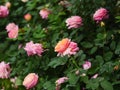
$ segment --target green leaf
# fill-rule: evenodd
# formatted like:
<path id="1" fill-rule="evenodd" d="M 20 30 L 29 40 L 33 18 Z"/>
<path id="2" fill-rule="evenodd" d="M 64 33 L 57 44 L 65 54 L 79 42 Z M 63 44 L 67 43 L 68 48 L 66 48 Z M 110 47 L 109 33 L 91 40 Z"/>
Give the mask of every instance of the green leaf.
<path id="1" fill-rule="evenodd" d="M 16 86 L 22 85 L 22 80 L 18 78 L 17 79 L 15 84 L 18 85 Z"/>
<path id="2" fill-rule="evenodd" d="M 44 30 L 35 30 L 37 31 L 33 33 L 33 37 L 36 38 L 44 38 L 45 36 Z"/>
<path id="3" fill-rule="evenodd" d="M 26 90 L 26 88 L 22 85 L 18 86 L 18 89 L 16 90 Z"/>
<path id="4" fill-rule="evenodd" d="M 120 41 L 117 45 L 116 49 L 115 50 L 115 54 L 120 54 Z"/>
<path id="5" fill-rule="evenodd" d="M 81 82 L 82 81 L 87 84 L 89 80 L 87 79 L 89 79 L 88 76 L 84 76 L 81 78 Z"/>
<path id="6" fill-rule="evenodd" d="M 111 45 L 110 43 L 110 47 L 113 51 L 116 47 L 116 42 L 114 41 L 112 41 Z"/>
<path id="7" fill-rule="evenodd" d="M 111 83 L 105 80 L 100 83 L 101 87 L 105 90 L 113 90 L 113 87 Z"/>
<path id="8" fill-rule="evenodd" d="M 54 87 L 55 83 L 48 81 L 43 84 L 43 88 L 46 90 L 54 90 L 55 89 L 55 85 Z"/>
<path id="9" fill-rule="evenodd" d="M 80 58 L 81 61 L 85 59 L 86 57 L 85 53 L 84 55 L 83 53 Z"/>
<path id="10" fill-rule="evenodd" d="M 106 61 L 111 60 L 111 59 L 113 55 L 113 53 L 112 52 L 108 52 L 103 55 L 105 56 L 103 56 Z"/>
<path id="11" fill-rule="evenodd" d="M 95 58 L 97 63 L 100 63 L 102 65 L 104 62 L 103 57 L 99 55 L 98 54 Z"/>
<path id="12" fill-rule="evenodd" d="M 50 63 L 47 65 L 53 68 L 55 68 L 60 65 L 64 65 L 67 61 L 67 57 L 54 57 L 56 58 L 52 58 Z"/>
<path id="13" fill-rule="evenodd" d="M 86 87 L 88 90 L 92 89 L 93 90 L 97 90 L 97 89 L 99 86 L 99 80 L 97 79 L 92 79 L 87 83 Z"/>
<path id="14" fill-rule="evenodd" d="M 103 40 L 104 38 L 104 34 L 100 33 L 99 34 L 98 32 L 97 37 L 99 40 Z"/>
<path id="15" fill-rule="evenodd" d="M 85 48 L 90 48 L 94 45 L 92 43 L 88 42 L 82 42 L 81 45 Z"/>
<path id="16" fill-rule="evenodd" d="M 75 85 L 79 79 L 80 77 L 81 76 L 77 76 L 73 73 L 70 73 L 67 75 L 69 79 L 69 83 L 72 85 Z"/>
<path id="17" fill-rule="evenodd" d="M 100 66 L 100 73 L 105 73 L 103 72 L 112 73 L 113 71 L 113 66 L 114 66 L 113 62 L 109 62 L 105 63 L 105 64 Z"/>
<path id="18" fill-rule="evenodd" d="M 90 51 L 90 54 L 94 54 L 97 50 L 97 47 L 93 47 Z"/>
<path id="19" fill-rule="evenodd" d="M 117 16 L 114 18 L 119 19 L 120 19 L 120 16 Z"/>

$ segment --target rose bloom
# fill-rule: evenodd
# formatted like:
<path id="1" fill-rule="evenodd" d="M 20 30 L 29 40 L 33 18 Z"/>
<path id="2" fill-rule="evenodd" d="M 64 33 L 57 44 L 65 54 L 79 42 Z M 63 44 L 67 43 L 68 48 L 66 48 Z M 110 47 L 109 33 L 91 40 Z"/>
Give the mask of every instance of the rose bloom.
<path id="1" fill-rule="evenodd" d="M 38 80 L 38 75 L 34 73 L 29 73 L 31 74 L 28 74 L 25 78 L 23 82 L 23 84 L 26 88 L 27 89 L 31 89 L 32 88 L 37 84 Z"/>
<path id="2" fill-rule="evenodd" d="M 18 30 L 19 28 L 17 27 L 19 26 L 14 23 L 9 23 L 6 27 L 7 32 L 11 31 L 12 30 Z"/>
<path id="3" fill-rule="evenodd" d="M 65 26 L 68 26 L 68 29 L 75 28 L 80 28 L 78 27 L 82 26 L 82 18 L 79 16 L 72 16 L 66 20 L 67 25 Z"/>
<path id="4" fill-rule="evenodd" d="M 83 63 L 83 69 L 85 70 L 89 70 L 87 69 L 91 68 L 91 62 L 87 61 L 85 61 L 84 65 Z"/>
<path id="5" fill-rule="evenodd" d="M 91 77 L 94 78 L 94 79 L 98 77 L 98 74 L 96 74 Z"/>
<path id="6" fill-rule="evenodd" d="M 10 81 L 15 84 L 15 83 L 17 79 L 17 77 L 13 77 L 15 78 L 10 78 Z"/>
<path id="7" fill-rule="evenodd" d="M 26 45 L 24 49 L 26 52 L 27 50 L 27 55 L 29 56 L 37 54 L 38 56 L 42 56 L 41 55 L 43 52 L 42 44 L 37 43 L 35 44 L 34 45 L 33 41 L 29 41 L 31 42 L 26 43 Z"/>
<path id="8" fill-rule="evenodd" d="M 56 80 L 55 84 L 56 82 L 56 90 L 60 90 L 61 84 L 67 81 L 68 79 L 68 77 L 63 77 L 59 78 L 58 80 Z"/>
<path id="9" fill-rule="evenodd" d="M 75 55 L 79 49 L 80 48 L 76 45 L 78 44 L 74 42 L 71 42 L 71 40 L 67 38 L 66 38 L 62 40 L 58 42 L 58 43 L 55 47 L 55 52 L 58 52 L 58 56 L 62 56 L 69 55 L 67 56 L 74 55 Z"/>
<path id="10" fill-rule="evenodd" d="M 43 19 L 47 19 L 49 14 L 52 13 L 47 9 L 42 9 L 42 11 L 41 9 L 39 13 L 42 18 Z"/>
<path id="11" fill-rule="evenodd" d="M 10 39 L 17 38 L 18 34 L 18 30 L 11 30 L 8 34 L 8 36 Z"/>
<path id="12" fill-rule="evenodd" d="M 10 75 L 11 70 L 9 64 L 8 63 L 6 64 L 3 60 L 0 64 L 0 78 L 5 79 L 3 78 L 8 78 Z"/>
<path id="13" fill-rule="evenodd" d="M 57 80 L 56 81 L 56 85 L 60 85 L 69 79 L 67 78 L 69 77 L 62 77 Z"/>
<path id="14" fill-rule="evenodd" d="M 20 0 L 23 2 L 28 2 L 28 0 Z"/>
<path id="15" fill-rule="evenodd" d="M 21 44 L 19 44 L 18 47 L 18 49 L 21 49 L 23 45 Z"/>
<path id="16" fill-rule="evenodd" d="M 11 3 L 10 2 L 6 2 L 5 5 L 6 7 L 10 8 L 11 7 Z"/>
<path id="17" fill-rule="evenodd" d="M 77 75 L 81 74 L 80 73 L 80 71 L 78 70 L 74 73 Z"/>
<path id="18" fill-rule="evenodd" d="M 31 14 L 28 13 L 24 15 L 24 19 L 27 21 L 30 21 L 32 17 Z"/>
<path id="19" fill-rule="evenodd" d="M 18 34 L 18 29 L 19 31 L 18 25 L 17 25 L 14 23 L 9 23 L 6 27 L 7 33 L 8 31 L 8 37 L 12 39 L 15 38 L 17 38 Z"/>
<path id="20" fill-rule="evenodd" d="M 18 86 L 16 85 L 17 77 L 13 77 L 15 78 L 10 78 L 10 80 L 12 83 L 12 87 L 16 88 L 17 90 Z"/>
<path id="21" fill-rule="evenodd" d="M 105 8 L 101 8 L 99 9 L 94 13 L 93 18 L 95 21 L 99 22 L 105 19 L 108 19 L 109 15 L 108 16 L 108 12 Z"/>
<path id="22" fill-rule="evenodd" d="M 8 8 L 6 6 L 2 6 L 1 4 L 0 9 L 0 18 L 4 18 L 8 16 L 9 12 Z"/>

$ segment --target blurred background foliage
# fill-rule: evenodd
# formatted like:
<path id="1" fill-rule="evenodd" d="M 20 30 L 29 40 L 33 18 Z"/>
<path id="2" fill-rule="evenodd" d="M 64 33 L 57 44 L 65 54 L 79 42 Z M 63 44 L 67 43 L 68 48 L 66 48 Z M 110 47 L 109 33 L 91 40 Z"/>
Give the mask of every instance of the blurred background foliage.
<path id="1" fill-rule="evenodd" d="M 4 5 L 8 1 L 11 3 L 11 7 L 9 9 L 10 12 L 8 18 L 0 18 L 0 61 L 4 61 L 9 62 L 12 68 L 11 77 L 17 77 L 17 84 L 18 88 L 16 89 L 12 87 L 12 83 L 8 80 L 0 80 L 0 88 L 5 87 L 5 90 L 24 90 L 24 87 L 22 86 L 22 82 L 25 76 L 29 73 L 33 72 L 39 74 L 39 81 L 37 85 L 33 90 L 55 90 L 55 82 L 59 77 L 66 76 L 70 79 L 67 83 L 63 84 L 61 90 L 83 90 L 83 86 L 87 90 L 119 90 L 120 88 L 120 30 L 120 0 L 28 0 L 28 2 L 22 2 L 21 0 L 0 0 L 0 5 Z M 69 38 L 73 41 L 77 42 L 80 50 L 75 56 L 67 57 L 57 57 L 57 53 L 54 52 L 54 48 L 58 41 L 63 38 Z M 23 48 L 27 42 L 32 41 L 38 43 L 42 43 L 44 47 L 45 51 L 41 57 L 37 56 L 30 56 L 29 58 Z M 92 17 L 95 11 L 101 7 L 106 8 L 109 12 L 109 19 L 104 21 L 105 26 L 101 27 L 101 25 L 95 22 Z M 77 29 L 67 29 L 65 22 L 66 19 L 75 15 L 81 16 L 83 19 L 83 26 Z M 19 35 L 17 39 L 9 39 L 5 28 L 7 24 L 13 22 L 19 25 Z M 44 8 L 48 8 L 53 13 L 49 15 L 48 19 L 44 20 L 39 16 L 39 11 Z M 82 70 L 82 65 L 86 59 L 92 62 L 92 67 L 87 71 Z M 26 21 L 23 16 L 28 13 L 32 14 L 32 18 L 30 21 Z M 94 79 L 90 77 L 97 73 L 99 74 L 98 78 Z M 76 69 L 80 71 L 80 75 L 76 75 L 75 73 Z M 81 76 L 82 72 L 86 74 L 86 76 Z M 18 47 L 21 43 L 22 47 L 19 49 Z M 73 61 L 75 61 L 78 67 L 77 68 Z M 117 69 L 113 68 L 118 65 Z"/>

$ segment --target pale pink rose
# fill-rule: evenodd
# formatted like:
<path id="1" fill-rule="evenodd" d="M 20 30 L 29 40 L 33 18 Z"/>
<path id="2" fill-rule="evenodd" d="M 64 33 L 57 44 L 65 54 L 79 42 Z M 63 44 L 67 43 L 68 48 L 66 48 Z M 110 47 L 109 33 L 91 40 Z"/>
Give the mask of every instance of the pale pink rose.
<path id="1" fill-rule="evenodd" d="M 70 43 L 68 47 L 63 53 L 58 53 L 64 56 L 66 55 L 70 56 L 71 55 L 75 55 L 79 49 L 77 45 L 78 44 L 74 42 L 70 42 Z"/>
<path id="2" fill-rule="evenodd" d="M 77 75 L 81 74 L 80 73 L 80 71 L 78 70 L 74 73 Z"/>
<path id="3" fill-rule="evenodd" d="M 23 82 L 23 84 L 26 88 L 27 89 L 31 89 L 32 88 L 37 84 L 38 80 L 38 75 L 34 73 L 29 73 L 31 74 L 28 74 L 25 78 Z"/>
<path id="4" fill-rule="evenodd" d="M 15 84 L 15 83 L 17 79 L 17 77 L 13 77 L 15 78 L 10 78 L 10 81 Z"/>
<path id="5" fill-rule="evenodd" d="M 55 90 L 60 90 L 61 86 L 62 85 L 57 85 L 55 88 Z"/>
<path id="6" fill-rule="evenodd" d="M 41 55 L 43 52 L 42 44 L 37 43 L 35 44 L 34 45 L 33 41 L 29 41 L 31 42 L 26 43 L 26 45 L 24 49 L 26 52 L 27 50 L 27 55 L 29 56 L 38 54 L 36 55 L 40 56 L 41 56 Z"/>
<path id="7" fill-rule="evenodd" d="M 61 84 L 66 82 L 68 79 L 68 77 L 63 77 L 59 78 L 58 80 L 56 80 L 55 84 L 56 82 L 56 90 L 60 90 Z"/>
<path id="8" fill-rule="evenodd" d="M 94 74 L 96 75 L 92 76 L 92 78 L 97 78 L 98 76 L 98 74 Z"/>
<path id="9" fill-rule="evenodd" d="M 83 63 L 83 69 L 85 70 L 89 70 L 87 69 L 91 68 L 91 62 L 87 61 L 85 61 L 84 65 Z"/>
<path id="10" fill-rule="evenodd" d="M 43 19 L 47 19 L 49 14 L 52 13 L 47 9 L 42 9 L 42 11 L 41 9 L 39 13 L 42 18 Z"/>
<path id="11" fill-rule="evenodd" d="M 18 30 L 11 30 L 8 34 L 8 36 L 10 39 L 17 38 L 18 34 Z"/>
<path id="12" fill-rule="evenodd" d="M 3 18 L 8 16 L 9 12 L 8 8 L 6 6 L 2 6 L 1 4 L 0 9 L 0 18 Z"/>
<path id="13" fill-rule="evenodd" d="M 70 39 L 66 38 L 62 40 L 58 42 L 58 43 L 55 47 L 55 52 L 58 52 L 58 55 L 56 56 L 62 56 L 69 55 L 67 56 L 74 55 L 75 55 L 79 49 L 79 46 L 78 48 L 77 43 L 71 41 Z"/>
<path id="14" fill-rule="evenodd" d="M 57 80 L 56 81 L 56 85 L 60 85 L 68 80 L 68 77 L 62 77 Z"/>
<path id="15" fill-rule="evenodd" d="M 12 83 L 12 87 L 16 88 L 17 90 L 18 86 L 16 85 L 17 77 L 13 77 L 15 78 L 10 78 L 10 80 Z"/>
<path id="16" fill-rule="evenodd" d="M 20 0 L 25 3 L 26 2 L 28 2 L 28 0 Z"/>
<path id="17" fill-rule="evenodd" d="M 109 17 L 108 12 L 105 8 L 101 8 L 99 9 L 94 13 L 93 18 L 95 21 L 99 22 L 105 19 L 108 19 Z"/>
<path id="18" fill-rule="evenodd" d="M 80 28 L 78 27 L 82 26 L 82 18 L 79 16 L 72 16 L 66 20 L 67 25 L 65 26 L 68 26 L 68 29 L 75 28 Z"/>
<path id="19" fill-rule="evenodd" d="M 18 47 L 18 49 L 21 49 L 23 45 L 21 44 L 19 44 Z"/>
<path id="20" fill-rule="evenodd" d="M 7 65 L 3 60 L 0 64 L 0 78 L 4 79 L 2 78 L 8 78 L 10 75 L 11 70 L 8 62 Z"/>
<path id="21" fill-rule="evenodd" d="M 9 23 L 6 27 L 7 32 L 10 32 L 12 30 L 18 30 L 19 29 L 18 25 L 17 25 L 14 23 Z"/>
<path id="22" fill-rule="evenodd" d="M 18 34 L 18 29 L 19 31 L 18 25 L 17 25 L 14 23 L 9 23 L 6 27 L 7 33 L 8 31 L 8 37 L 12 39 L 15 38 L 17 38 Z"/>
<path id="23" fill-rule="evenodd" d="M 9 8 L 11 7 L 11 3 L 10 2 L 6 2 L 5 5 L 8 9 Z"/>

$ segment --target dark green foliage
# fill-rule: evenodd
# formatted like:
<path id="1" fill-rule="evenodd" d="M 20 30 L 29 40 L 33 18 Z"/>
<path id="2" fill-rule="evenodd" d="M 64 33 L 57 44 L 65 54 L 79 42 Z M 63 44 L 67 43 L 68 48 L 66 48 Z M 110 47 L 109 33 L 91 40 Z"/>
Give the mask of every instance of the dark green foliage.
<path id="1" fill-rule="evenodd" d="M 24 4 L 21 0 L 0 0 L 0 5 L 3 5 L 7 1 L 11 2 L 10 13 L 7 18 L 0 18 L 0 61 L 9 62 L 12 69 L 10 78 L 14 77 L 18 77 L 17 83 L 18 87 L 17 90 L 22 90 L 26 89 L 22 86 L 22 82 L 27 74 L 32 73 L 38 73 L 39 77 L 38 85 L 31 90 L 55 90 L 55 81 L 61 77 L 66 76 L 70 79 L 67 82 L 61 85 L 61 90 L 83 90 L 84 87 L 87 90 L 119 90 L 120 88 L 120 57 L 120 4 L 119 0 L 68 0 L 69 4 L 68 6 L 60 5 L 60 0 L 30 0 Z M 57 54 L 54 50 L 54 48 L 58 42 L 64 38 L 69 38 L 73 41 L 77 42 L 80 49 L 76 55 L 68 57 L 67 56 L 63 57 L 57 56 Z M 25 44 L 30 41 L 34 41 L 36 43 L 41 43 L 45 50 L 41 57 L 37 56 L 38 55 L 28 57 L 24 49 Z M 109 12 L 109 19 L 103 21 L 105 24 L 105 26 L 101 26 L 100 23 L 96 23 L 93 19 L 93 15 L 96 10 L 101 7 L 106 8 Z M 83 26 L 77 29 L 67 29 L 65 21 L 68 18 L 75 15 L 81 16 L 83 20 Z M 14 39 L 8 39 L 7 32 L 5 28 L 7 24 L 11 23 L 11 21 L 19 25 L 19 34 L 18 38 Z M 11 83 L 9 79 L 0 79 L 0 89 L 4 86 L 6 90 L 14 90 Z M 43 20 L 39 14 L 39 11 L 43 8 L 48 8 L 52 12 L 46 20 Z M 82 65 L 87 59 L 92 63 L 92 67 L 88 70 L 83 70 Z M 26 21 L 24 18 L 25 13 L 29 13 L 32 15 L 32 19 L 30 21 Z M 91 77 L 96 74 L 98 74 L 98 78 L 95 79 Z M 80 72 L 77 76 L 75 73 L 78 69 Z M 22 48 L 18 49 L 18 45 L 22 44 Z M 113 68 L 118 65 L 118 70 Z"/>

